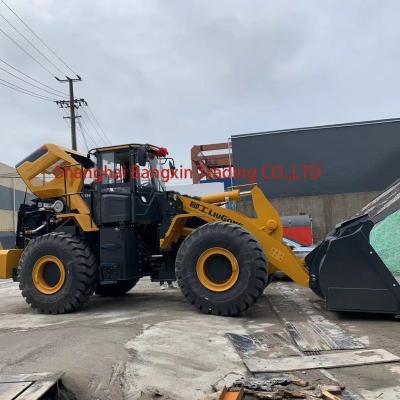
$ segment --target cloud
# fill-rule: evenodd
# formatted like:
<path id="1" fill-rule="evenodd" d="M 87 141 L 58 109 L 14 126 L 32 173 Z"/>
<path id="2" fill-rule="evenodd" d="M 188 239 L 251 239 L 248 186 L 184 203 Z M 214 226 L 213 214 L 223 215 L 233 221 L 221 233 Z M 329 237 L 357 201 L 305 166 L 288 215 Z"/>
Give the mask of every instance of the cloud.
<path id="1" fill-rule="evenodd" d="M 188 165 L 191 145 L 225 141 L 232 134 L 397 116 L 399 49 L 398 44 L 400 3 L 395 1 L 357 0 L 351 2 L 307 0 L 300 1 L 230 0 L 170 0 L 70 1 L 62 3 L 52 0 L 20 1 L 12 2 L 14 9 L 85 79 L 76 85 L 77 95 L 86 98 L 114 144 L 130 142 L 148 142 L 168 147 L 178 163 Z M 61 113 L 54 104 L 36 100 L 0 86 L 1 128 L 0 160 L 12 165 L 43 143 L 52 142 L 70 145 L 69 132 Z M 67 89 L 49 76 L 4 37 L 0 36 L 1 57 L 17 67 L 62 90 Z M 3 6 L 0 12 L 9 16 Z"/>

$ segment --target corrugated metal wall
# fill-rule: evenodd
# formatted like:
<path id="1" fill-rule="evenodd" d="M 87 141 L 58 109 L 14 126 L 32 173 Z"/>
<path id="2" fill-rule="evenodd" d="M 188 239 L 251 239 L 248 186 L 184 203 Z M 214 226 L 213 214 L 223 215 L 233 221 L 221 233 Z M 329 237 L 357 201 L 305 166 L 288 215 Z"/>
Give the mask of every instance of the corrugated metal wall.
<path id="1" fill-rule="evenodd" d="M 257 180 L 266 195 L 270 199 L 281 215 L 295 215 L 301 212 L 307 213 L 312 217 L 315 236 L 316 240 L 322 239 L 338 223 L 350 217 L 400 176 L 400 119 L 387 120 L 270 132 L 258 134 L 236 135 L 232 137 L 233 161 L 235 168 L 247 169 L 256 168 Z M 303 165 L 319 165 L 320 174 L 317 178 L 303 175 Z M 246 212 L 251 212 L 249 202 L 246 198 L 238 207 Z M 245 177 L 234 182 L 238 184 L 249 183 Z M 275 172 L 276 177 L 272 177 L 272 166 L 277 166 Z M 264 178 L 261 170 L 266 164 L 270 165 L 264 169 Z"/>
<path id="2" fill-rule="evenodd" d="M 380 191 L 399 177 L 400 165 L 400 119 L 387 120 L 287 130 L 254 134 L 232 136 L 233 162 L 235 167 L 244 170 L 255 168 L 258 182 L 269 198 Z M 248 183 L 248 178 L 240 178 L 235 181 L 239 184 Z"/>

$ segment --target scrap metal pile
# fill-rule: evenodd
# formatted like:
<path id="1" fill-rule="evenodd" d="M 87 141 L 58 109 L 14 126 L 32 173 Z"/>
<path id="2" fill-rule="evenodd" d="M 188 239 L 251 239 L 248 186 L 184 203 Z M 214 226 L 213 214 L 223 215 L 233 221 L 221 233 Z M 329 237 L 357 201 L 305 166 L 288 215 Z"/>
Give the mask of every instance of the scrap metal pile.
<path id="1" fill-rule="evenodd" d="M 336 395 L 340 395 L 345 388 L 344 386 L 336 382 L 325 383 L 318 380 L 310 382 L 293 375 L 284 374 L 280 375 L 271 374 L 257 377 L 243 377 L 235 381 L 231 386 L 221 393 L 220 400 L 225 400 L 230 398 L 240 400 L 245 398 L 244 395 L 249 395 L 249 398 L 271 400 L 294 399 L 323 399 L 338 400 L 341 398 Z"/>

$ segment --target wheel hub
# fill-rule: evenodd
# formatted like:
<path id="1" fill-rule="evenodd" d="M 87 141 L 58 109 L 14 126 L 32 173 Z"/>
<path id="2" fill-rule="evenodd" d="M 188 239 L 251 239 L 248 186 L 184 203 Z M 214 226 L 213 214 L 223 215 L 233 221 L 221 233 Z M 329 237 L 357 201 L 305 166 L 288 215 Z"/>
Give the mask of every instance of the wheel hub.
<path id="1" fill-rule="evenodd" d="M 239 276 L 239 265 L 237 260 L 233 253 L 224 248 L 218 247 L 214 247 L 204 251 L 199 258 L 196 265 L 196 272 L 199 280 L 203 286 L 212 291 L 217 292 L 221 292 L 226 291 L 233 287 L 237 281 Z"/>
<path id="2" fill-rule="evenodd" d="M 48 255 L 40 258 L 36 261 L 32 270 L 32 276 L 33 282 L 37 290 L 42 293 L 49 295 L 57 293 L 63 286 L 65 282 L 66 275 L 66 271 L 64 265 L 61 260 L 54 256 Z"/>

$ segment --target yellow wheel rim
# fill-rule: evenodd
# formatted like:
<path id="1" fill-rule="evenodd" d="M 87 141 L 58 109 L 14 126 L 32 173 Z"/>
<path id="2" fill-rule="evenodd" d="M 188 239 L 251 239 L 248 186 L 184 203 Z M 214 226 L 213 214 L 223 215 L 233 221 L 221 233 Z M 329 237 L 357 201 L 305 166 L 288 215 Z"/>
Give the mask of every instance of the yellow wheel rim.
<path id="1" fill-rule="evenodd" d="M 63 286 L 65 282 L 66 276 L 66 271 L 63 263 L 55 256 L 48 255 L 40 258 L 35 262 L 32 272 L 32 276 L 33 282 L 37 290 L 42 293 L 49 295 L 57 293 Z"/>
<path id="2" fill-rule="evenodd" d="M 211 291 L 218 292 L 226 291 L 233 287 L 237 281 L 239 276 L 239 264 L 232 252 L 224 248 L 218 247 L 214 247 L 209 249 L 208 249 L 201 254 L 196 265 L 196 271 L 198 278 L 202 285 Z M 215 257 L 222 257 L 228 260 L 230 265 L 230 276 L 221 281 L 211 277 L 207 267 Z"/>

